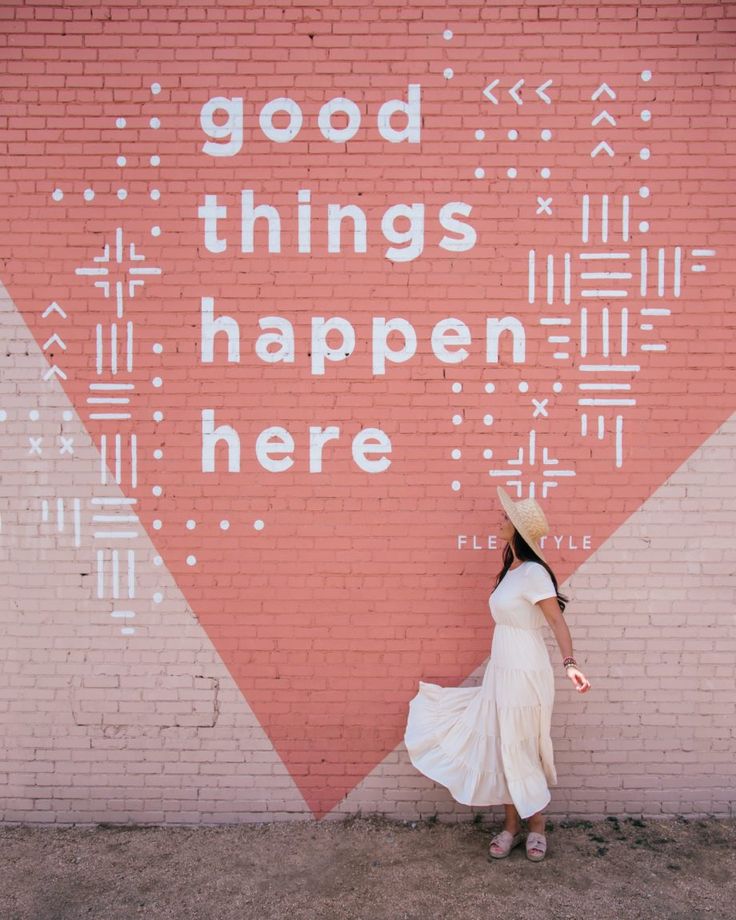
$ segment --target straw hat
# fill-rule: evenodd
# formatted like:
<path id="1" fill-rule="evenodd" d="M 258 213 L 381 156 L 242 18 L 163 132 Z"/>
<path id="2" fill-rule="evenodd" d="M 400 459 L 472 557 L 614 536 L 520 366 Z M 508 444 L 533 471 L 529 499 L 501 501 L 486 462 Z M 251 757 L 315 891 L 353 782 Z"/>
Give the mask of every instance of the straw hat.
<path id="1" fill-rule="evenodd" d="M 549 526 L 541 507 L 532 496 L 518 501 L 513 501 L 509 495 L 501 486 L 497 486 L 497 493 L 508 516 L 516 530 L 541 559 L 546 560 L 539 545 L 539 539 L 549 533 Z"/>

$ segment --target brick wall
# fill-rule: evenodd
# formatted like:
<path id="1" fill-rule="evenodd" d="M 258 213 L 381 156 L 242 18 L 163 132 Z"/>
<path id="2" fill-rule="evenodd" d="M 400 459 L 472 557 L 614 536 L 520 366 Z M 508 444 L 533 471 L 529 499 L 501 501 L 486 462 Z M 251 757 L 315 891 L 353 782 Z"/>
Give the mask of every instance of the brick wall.
<path id="1" fill-rule="evenodd" d="M 733 548 L 736 531 L 734 328 L 734 6 L 723 3 L 241 3 L 4 3 L 0 31 L 0 254 L 0 619 L 0 821 L 206 823 L 340 817 L 358 810 L 461 821 L 495 809 L 463 807 L 411 766 L 402 740 L 407 708 L 420 679 L 451 685 L 479 683 L 494 638 L 487 599 L 502 561 L 496 484 L 540 500 L 552 525 L 544 550 L 570 603 L 564 614 L 592 691 L 581 697 L 565 679 L 552 632 L 545 637 L 557 675 L 553 736 L 559 780 L 547 813 L 559 816 L 733 814 L 735 733 Z"/>

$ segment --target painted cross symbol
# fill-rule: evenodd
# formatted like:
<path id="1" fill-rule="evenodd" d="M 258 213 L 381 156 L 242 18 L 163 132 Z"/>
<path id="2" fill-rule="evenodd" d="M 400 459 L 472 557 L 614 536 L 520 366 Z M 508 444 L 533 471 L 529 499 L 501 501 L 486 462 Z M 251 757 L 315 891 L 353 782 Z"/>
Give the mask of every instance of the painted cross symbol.
<path id="1" fill-rule="evenodd" d="M 92 259 L 100 266 L 76 268 L 75 273 L 79 275 L 100 276 L 107 280 L 94 281 L 95 287 L 101 287 L 106 298 L 110 296 L 111 285 L 114 284 L 116 296 L 117 318 L 123 318 L 125 281 L 128 280 L 128 293 L 131 298 L 135 296 L 135 289 L 145 284 L 145 279 L 131 276 L 160 275 L 162 272 L 161 268 L 155 267 L 136 266 L 120 269 L 121 278 L 113 281 L 110 277 L 110 270 L 99 263 L 110 262 L 110 243 L 105 243 L 103 256 L 96 256 Z M 121 267 L 125 259 L 123 243 L 123 227 L 117 227 L 115 238 L 115 262 Z M 135 252 L 135 243 L 130 243 L 128 260 L 134 263 L 146 260 L 144 256 Z"/>

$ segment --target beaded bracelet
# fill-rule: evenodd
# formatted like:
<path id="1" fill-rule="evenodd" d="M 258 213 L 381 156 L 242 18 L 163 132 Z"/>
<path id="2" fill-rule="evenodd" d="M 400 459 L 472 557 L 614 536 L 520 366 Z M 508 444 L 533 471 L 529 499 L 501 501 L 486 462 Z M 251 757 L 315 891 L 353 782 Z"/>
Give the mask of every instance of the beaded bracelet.
<path id="1" fill-rule="evenodd" d="M 568 667 L 573 666 L 577 668 L 577 663 L 574 657 L 568 656 L 563 661 L 563 666 L 566 671 Z"/>

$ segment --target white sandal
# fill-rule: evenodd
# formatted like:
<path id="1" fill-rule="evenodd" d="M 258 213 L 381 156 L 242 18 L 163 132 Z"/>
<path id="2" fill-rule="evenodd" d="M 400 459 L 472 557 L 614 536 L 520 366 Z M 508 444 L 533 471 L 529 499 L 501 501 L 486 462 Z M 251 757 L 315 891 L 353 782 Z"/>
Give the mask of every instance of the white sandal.
<path id="1" fill-rule="evenodd" d="M 523 835 L 521 831 L 513 836 L 508 830 L 503 830 L 493 838 L 490 843 L 488 852 L 489 858 L 503 858 L 508 856 L 511 850 L 521 842 Z M 497 848 L 498 852 L 492 851 L 494 846 Z"/>
<path id="2" fill-rule="evenodd" d="M 547 842 L 544 834 L 536 832 L 529 832 L 526 839 L 526 853 L 528 858 L 533 861 L 540 861 L 545 858 Z"/>

